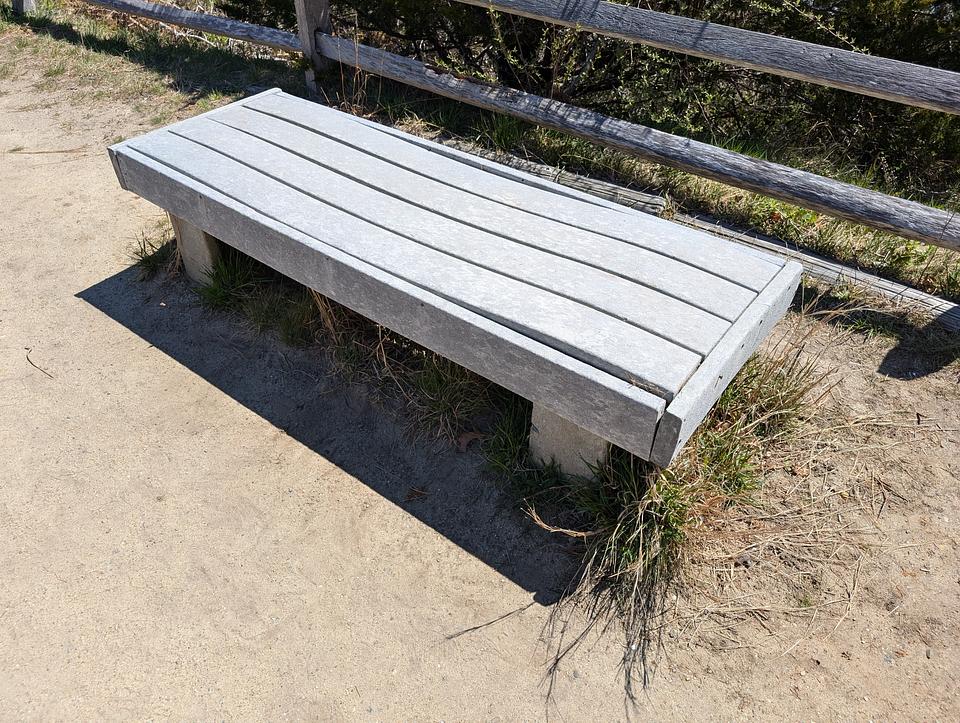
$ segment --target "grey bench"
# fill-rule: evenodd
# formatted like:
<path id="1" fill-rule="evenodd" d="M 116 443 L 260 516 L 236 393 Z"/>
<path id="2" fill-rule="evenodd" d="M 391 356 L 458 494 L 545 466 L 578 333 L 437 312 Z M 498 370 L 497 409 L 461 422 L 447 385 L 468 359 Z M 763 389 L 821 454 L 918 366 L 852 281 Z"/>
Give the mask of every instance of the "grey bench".
<path id="1" fill-rule="evenodd" d="M 121 185 L 171 213 L 189 274 L 200 278 L 216 259 L 217 239 L 348 307 L 534 402 L 531 450 L 538 459 L 556 458 L 568 472 L 583 472 L 583 463 L 601 458 L 609 442 L 663 466 L 671 462 L 735 374 L 788 307 L 799 281 L 801 266 L 732 243 L 314 103 L 273 90 L 113 146 L 110 151 Z"/>

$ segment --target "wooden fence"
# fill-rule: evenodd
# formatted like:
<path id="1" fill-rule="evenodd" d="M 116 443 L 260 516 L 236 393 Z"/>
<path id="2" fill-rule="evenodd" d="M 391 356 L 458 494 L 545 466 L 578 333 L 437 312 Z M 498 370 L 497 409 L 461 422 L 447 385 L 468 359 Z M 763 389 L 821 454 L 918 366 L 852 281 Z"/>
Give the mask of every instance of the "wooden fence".
<path id="1" fill-rule="evenodd" d="M 960 251 L 960 219 L 953 213 L 674 135 L 553 100 L 507 88 L 485 85 L 439 71 L 423 63 L 331 35 L 329 0 L 295 0 L 299 27 L 299 35 L 144 0 L 84 0 L 90 4 L 306 55 L 313 68 L 331 60 L 467 103 L 569 133 L 666 165 L 843 219 Z M 960 114 L 960 74 L 948 71 L 783 38 L 599 0 L 455 0 L 461 2 L 651 46 L 675 51 L 941 112 Z M 32 4 L 33 0 L 14 0 L 15 5 Z"/>

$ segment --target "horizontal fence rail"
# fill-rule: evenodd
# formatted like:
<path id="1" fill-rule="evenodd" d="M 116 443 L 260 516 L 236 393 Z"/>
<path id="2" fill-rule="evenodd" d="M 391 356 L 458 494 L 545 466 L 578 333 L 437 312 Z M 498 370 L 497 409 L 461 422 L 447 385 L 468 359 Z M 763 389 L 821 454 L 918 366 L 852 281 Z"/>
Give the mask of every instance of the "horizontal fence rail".
<path id="1" fill-rule="evenodd" d="M 326 57 L 380 76 L 493 111 L 507 114 L 535 124 L 572 134 L 662 164 L 775 198 L 826 214 L 891 232 L 905 237 L 960 250 L 960 217 L 928 206 L 688 139 L 517 90 L 480 84 L 435 71 L 424 63 L 332 36 L 318 34 L 319 51 Z"/>
<path id="2" fill-rule="evenodd" d="M 454 0 L 462 3 L 504 12 L 663 49 L 674 51 L 914 106 L 960 115 L 960 73 L 849 51 L 600 0 Z"/>
<path id="3" fill-rule="evenodd" d="M 152 19 L 179 26 L 263 45 L 300 54 L 302 46 L 297 36 L 292 33 L 200 12 L 189 11 L 174 6 L 140 0 L 83 0 L 90 4 L 129 14 Z"/>
<path id="4" fill-rule="evenodd" d="M 846 220 L 909 238 L 960 251 L 960 218 L 956 214 L 678 136 L 510 88 L 485 85 L 438 71 L 423 63 L 319 32 L 312 36 L 317 45 L 307 55 L 324 57 L 389 79 L 496 112 L 507 114 L 542 126 L 569 133 L 642 158 Z M 297 53 L 304 52 L 305 45 L 292 33 L 143 0 L 84 0 L 101 7 Z M 635 40 L 633 30 L 628 38 L 622 20 L 605 14 L 611 11 L 650 12 L 598 0 L 569 0 L 561 5 L 568 17 L 604 17 L 620 26 L 618 37 Z M 558 8 L 562 3 L 543 0 L 455 0 L 534 16 L 532 9 Z M 960 74 L 905 64 L 901 65 L 960 78 Z M 599 24 L 569 22 L 582 29 L 599 29 Z M 320 0 L 323 10 L 317 14 L 326 21 L 326 1 Z M 889 61 L 851 53 L 858 58 L 894 63 Z M 960 100 L 959 87 L 949 95 Z M 297 0 L 298 6 L 319 0 Z M 548 15 L 536 16 L 548 20 L 557 20 Z M 690 21 L 701 27 L 712 24 Z M 749 34 L 783 41 L 758 33 Z M 530 9 L 530 13 L 520 13 L 522 7 Z M 722 26 L 713 27 L 744 33 Z"/>

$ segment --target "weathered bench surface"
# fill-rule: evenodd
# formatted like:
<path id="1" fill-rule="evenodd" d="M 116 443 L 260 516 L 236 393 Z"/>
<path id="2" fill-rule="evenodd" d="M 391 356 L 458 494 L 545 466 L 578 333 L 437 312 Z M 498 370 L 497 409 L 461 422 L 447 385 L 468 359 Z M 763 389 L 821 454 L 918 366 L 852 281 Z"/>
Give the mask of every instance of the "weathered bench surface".
<path id="1" fill-rule="evenodd" d="M 785 310 L 799 281 L 800 266 L 543 180 L 341 112 L 273 90 L 111 147 L 111 152 L 122 186 L 298 281 L 531 400 L 599 436 L 657 463 L 667 464 L 705 416 L 725 386 Z"/>

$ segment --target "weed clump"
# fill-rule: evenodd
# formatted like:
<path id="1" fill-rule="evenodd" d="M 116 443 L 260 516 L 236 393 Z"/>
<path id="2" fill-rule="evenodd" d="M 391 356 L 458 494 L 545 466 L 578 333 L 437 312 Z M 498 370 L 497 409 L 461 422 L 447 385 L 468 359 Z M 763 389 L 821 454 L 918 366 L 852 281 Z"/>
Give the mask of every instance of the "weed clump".
<path id="1" fill-rule="evenodd" d="M 129 252 L 129 257 L 139 271 L 139 279 L 144 280 L 149 280 L 160 274 L 175 274 L 179 269 L 181 261 L 179 252 L 175 243 L 171 238 L 172 231 L 165 222 L 148 232 L 142 232 Z"/>
<path id="2" fill-rule="evenodd" d="M 823 395 L 825 376 L 801 351 L 784 342 L 771 351 L 753 356 L 728 388 L 672 466 L 663 470 L 622 450 L 613 449 L 606 462 L 594 468 L 592 479 L 562 479 L 554 469 L 538 469 L 527 464 L 525 440 L 529 425 L 529 406 L 519 402 L 507 406 L 486 447 L 493 468 L 523 500 L 532 519 L 547 530 L 574 538 L 582 546 L 582 564 L 555 616 L 559 622 L 567 607 L 586 611 L 586 629 L 565 645 L 566 629 L 559 634 L 553 670 L 594 625 L 620 621 L 625 637 L 623 667 L 629 695 L 639 666 L 645 684 L 649 678 L 652 646 L 658 646 L 663 614 L 672 586 L 678 583 L 689 545 L 719 513 L 732 506 L 750 502 L 763 483 L 764 458 L 784 444 L 810 419 Z"/>

